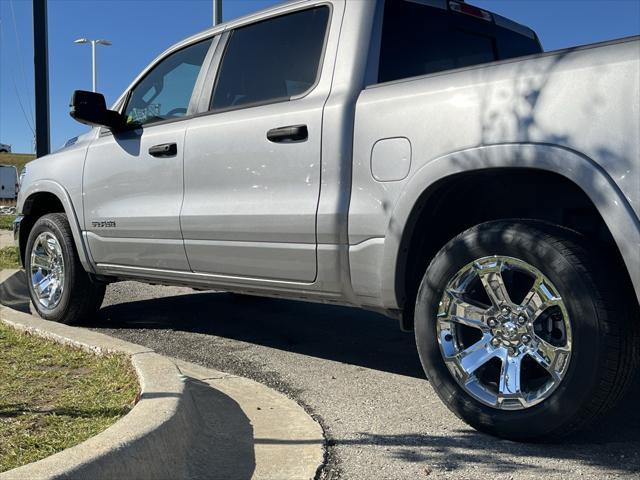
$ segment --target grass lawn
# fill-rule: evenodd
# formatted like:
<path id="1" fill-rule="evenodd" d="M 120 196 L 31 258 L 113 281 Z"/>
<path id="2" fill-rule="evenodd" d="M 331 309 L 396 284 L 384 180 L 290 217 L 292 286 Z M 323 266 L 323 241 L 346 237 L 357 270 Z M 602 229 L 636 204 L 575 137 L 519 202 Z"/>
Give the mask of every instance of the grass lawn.
<path id="1" fill-rule="evenodd" d="M 17 169 L 19 175 L 25 164 L 34 159 L 36 155 L 30 154 L 6 153 L 0 153 L 0 165 L 15 165 Z"/>
<path id="2" fill-rule="evenodd" d="M 0 229 L 7 230 L 13 230 L 13 222 L 17 216 L 13 215 L 0 215 Z"/>
<path id="3" fill-rule="evenodd" d="M 102 431 L 130 411 L 136 400 L 139 389 L 136 375 L 127 357 L 120 355 L 98 356 L 32 335 L 22 333 L 0 323 L 0 472 L 38 460 L 75 445 Z"/>
<path id="4" fill-rule="evenodd" d="M 19 262 L 19 257 L 17 247 L 13 246 L 8 247 L 0 248 L 0 269 L 6 269 L 22 268 Z M 0 386 L 1 389 L 1 383 Z"/>

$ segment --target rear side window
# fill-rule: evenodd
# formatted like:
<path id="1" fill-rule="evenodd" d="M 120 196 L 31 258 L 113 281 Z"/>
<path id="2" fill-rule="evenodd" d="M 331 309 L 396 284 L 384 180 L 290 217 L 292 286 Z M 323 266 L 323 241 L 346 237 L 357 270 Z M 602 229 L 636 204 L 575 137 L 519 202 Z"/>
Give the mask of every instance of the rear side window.
<path id="1" fill-rule="evenodd" d="M 211 103 L 211 110 L 222 110 L 286 100 L 304 93 L 315 84 L 323 51 L 330 11 L 329 7 L 323 6 L 278 17 L 237 29 L 232 34 L 227 45 L 221 64 Z"/>
<path id="2" fill-rule="evenodd" d="M 384 13 L 378 82 L 385 82 L 480 64 L 508 58 L 540 52 L 540 46 L 535 39 L 495 25 L 493 19 L 489 20 L 477 18 L 464 14 L 424 4 L 417 0 L 386 0 Z"/>

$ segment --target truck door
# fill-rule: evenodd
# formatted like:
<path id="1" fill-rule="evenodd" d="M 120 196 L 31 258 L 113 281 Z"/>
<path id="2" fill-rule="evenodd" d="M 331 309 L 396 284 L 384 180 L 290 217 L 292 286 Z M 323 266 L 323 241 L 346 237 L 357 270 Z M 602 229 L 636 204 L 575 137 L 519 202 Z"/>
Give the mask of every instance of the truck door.
<path id="1" fill-rule="evenodd" d="M 208 113 L 192 120 L 186 133 L 185 168 L 185 196 L 181 216 L 181 224 L 188 259 L 193 272 L 238 277 L 303 282 L 313 282 L 316 276 L 316 218 L 321 178 L 321 132 L 323 107 L 329 93 L 332 68 L 328 68 L 323 54 L 331 20 L 331 8 L 326 5 L 307 6 L 238 27 L 224 34 L 216 53 L 218 69 L 211 90 Z"/>
<path id="2" fill-rule="evenodd" d="M 183 197 L 183 169 L 184 137 L 188 118 L 187 114 L 195 84 L 211 43 L 209 39 L 185 47 L 160 60 L 132 89 L 123 110 L 131 127 L 127 130 L 112 133 L 104 128 L 88 149 L 83 178 L 83 192 L 86 236 L 92 256 L 97 263 L 109 267 L 129 266 L 189 271 L 180 229 L 179 213 Z"/>

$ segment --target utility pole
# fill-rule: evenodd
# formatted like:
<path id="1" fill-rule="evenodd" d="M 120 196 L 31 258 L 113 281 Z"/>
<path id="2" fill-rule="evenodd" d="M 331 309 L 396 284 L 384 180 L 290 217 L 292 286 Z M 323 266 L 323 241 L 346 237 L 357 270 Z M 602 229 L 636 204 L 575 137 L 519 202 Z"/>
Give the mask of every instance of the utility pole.
<path id="1" fill-rule="evenodd" d="M 95 92 L 97 91 L 97 77 L 96 54 L 96 46 L 99 45 L 109 46 L 113 44 L 110 41 L 102 39 L 100 40 L 90 40 L 85 38 L 81 38 L 74 41 L 74 43 L 79 44 L 90 44 L 92 53 L 92 91 Z"/>
<path id="2" fill-rule="evenodd" d="M 37 158 L 46 155 L 50 152 L 49 95 L 48 68 L 48 38 L 47 15 L 47 0 L 33 0 L 34 57 L 35 103 L 36 152 Z"/>
<path id="3" fill-rule="evenodd" d="M 219 24 L 222 23 L 222 0 L 213 0 L 213 24 L 214 26 Z"/>

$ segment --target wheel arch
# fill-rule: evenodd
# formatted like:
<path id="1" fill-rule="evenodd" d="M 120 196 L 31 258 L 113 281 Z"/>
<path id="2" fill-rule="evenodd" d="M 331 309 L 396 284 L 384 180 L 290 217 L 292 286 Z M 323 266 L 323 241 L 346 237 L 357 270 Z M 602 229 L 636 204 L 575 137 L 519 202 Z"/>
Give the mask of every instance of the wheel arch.
<path id="1" fill-rule="evenodd" d="M 471 195 L 480 179 L 495 182 L 513 175 L 519 177 L 512 192 L 517 196 L 522 192 L 518 190 L 530 177 L 538 180 L 553 180 L 549 185 L 540 183 L 546 189 L 551 188 L 560 193 L 564 187 L 570 189 L 571 202 L 576 202 L 576 207 L 590 209 L 604 228 L 603 237 L 609 236 L 627 276 L 627 280 L 640 305 L 640 260 L 635 253 L 640 246 L 640 224 L 629 202 L 606 172 L 592 160 L 576 152 L 558 146 L 531 144 L 486 146 L 453 153 L 427 163 L 413 175 L 405 187 L 391 214 L 385 237 L 381 274 L 382 298 L 385 305 L 404 309 L 402 325 L 404 329 L 411 329 L 413 320 L 411 304 L 413 288 L 410 268 L 425 268 L 438 250 L 455 235 L 477 223 L 504 218 L 518 217 L 551 220 L 547 214 L 530 216 L 518 213 L 518 207 L 536 201 L 535 197 L 516 198 L 507 213 L 491 209 L 482 211 L 488 202 L 472 203 L 474 213 L 459 222 L 458 231 L 440 227 L 445 222 L 450 229 L 452 223 L 442 221 L 444 206 L 437 205 L 452 198 L 452 188 L 458 196 Z M 421 238 L 430 238 L 428 257 L 418 266 L 413 258 Z M 437 225 L 427 234 L 424 230 L 427 225 Z M 402 231 L 398 232 L 397 225 L 403 225 Z"/>
<path id="2" fill-rule="evenodd" d="M 83 240 L 82 232 L 79 224 L 75 209 L 68 193 L 61 185 L 54 181 L 44 180 L 28 186 L 25 192 L 20 192 L 21 201 L 18 210 L 23 217 L 20 226 L 18 242 L 20 257 L 24 263 L 27 241 L 31 230 L 37 219 L 46 214 L 60 212 L 66 214 L 71 230 L 81 264 L 86 271 L 92 273 L 94 272 L 86 246 Z"/>

